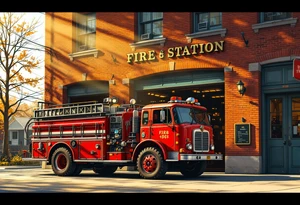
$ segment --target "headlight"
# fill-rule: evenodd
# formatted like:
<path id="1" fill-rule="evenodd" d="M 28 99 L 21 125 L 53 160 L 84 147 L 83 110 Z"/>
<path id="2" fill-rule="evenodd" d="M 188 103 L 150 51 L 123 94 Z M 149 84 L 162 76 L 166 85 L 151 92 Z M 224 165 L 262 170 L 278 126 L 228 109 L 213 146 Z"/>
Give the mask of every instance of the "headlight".
<path id="1" fill-rule="evenodd" d="M 191 143 L 187 143 L 189 144 L 186 144 L 186 149 L 188 150 L 192 150 L 193 147 Z"/>
<path id="2" fill-rule="evenodd" d="M 115 97 L 114 96 L 111 100 L 112 103 L 114 104 L 118 103 L 118 99 Z"/>
<path id="3" fill-rule="evenodd" d="M 215 149 L 214 145 L 211 145 L 211 150 L 214 150 Z"/>

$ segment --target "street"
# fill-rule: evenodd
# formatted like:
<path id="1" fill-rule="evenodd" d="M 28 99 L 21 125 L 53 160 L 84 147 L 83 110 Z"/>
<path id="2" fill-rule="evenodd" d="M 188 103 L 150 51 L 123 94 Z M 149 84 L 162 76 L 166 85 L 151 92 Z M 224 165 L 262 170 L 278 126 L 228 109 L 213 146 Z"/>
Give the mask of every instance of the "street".
<path id="1" fill-rule="evenodd" d="M 181 174 L 176 172 L 167 172 L 165 179 L 155 180 L 149 180 L 141 179 L 136 171 L 116 171 L 112 177 L 101 177 L 90 170 L 83 170 L 79 176 L 69 177 L 62 177 L 54 175 L 51 169 L 35 168 L 0 168 L 0 193 L 300 193 L 300 175 L 294 175 L 257 174 L 225 174 L 222 172 L 206 172 L 198 178 L 188 179 L 183 178 Z"/>

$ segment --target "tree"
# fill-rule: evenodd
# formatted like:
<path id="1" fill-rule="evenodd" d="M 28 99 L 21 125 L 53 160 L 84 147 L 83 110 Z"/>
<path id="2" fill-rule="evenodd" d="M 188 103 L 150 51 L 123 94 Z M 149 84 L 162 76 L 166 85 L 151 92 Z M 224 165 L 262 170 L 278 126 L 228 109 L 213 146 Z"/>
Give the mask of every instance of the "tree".
<path id="1" fill-rule="evenodd" d="M 36 31 L 39 26 L 39 20 L 34 19 L 30 22 L 23 21 L 23 19 L 26 14 L 3 13 L 0 17 L 0 93 L 0 104 L 3 104 L 0 108 L 0 119 L 3 118 L 3 127 L 4 133 L 2 147 L 2 154 L 1 159 L 5 158 L 10 160 L 9 143 L 9 119 L 19 111 L 21 107 L 21 103 L 26 99 L 31 98 L 40 94 L 41 90 L 34 91 L 28 87 L 34 88 L 37 87 L 38 83 L 43 78 L 33 74 L 34 70 L 39 68 L 42 62 L 33 55 L 34 51 L 39 50 L 38 46 L 43 47 L 36 43 L 37 39 L 34 39 Z"/>

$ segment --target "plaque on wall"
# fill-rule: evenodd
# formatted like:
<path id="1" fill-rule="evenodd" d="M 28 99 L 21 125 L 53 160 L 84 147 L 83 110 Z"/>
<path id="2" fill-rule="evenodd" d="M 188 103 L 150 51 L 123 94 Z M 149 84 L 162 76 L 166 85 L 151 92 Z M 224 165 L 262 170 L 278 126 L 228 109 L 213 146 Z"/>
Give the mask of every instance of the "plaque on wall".
<path id="1" fill-rule="evenodd" d="M 239 124 L 235 124 L 234 131 L 235 134 L 234 139 L 236 145 L 250 145 L 251 141 L 251 125 L 246 123 L 243 123 Z"/>

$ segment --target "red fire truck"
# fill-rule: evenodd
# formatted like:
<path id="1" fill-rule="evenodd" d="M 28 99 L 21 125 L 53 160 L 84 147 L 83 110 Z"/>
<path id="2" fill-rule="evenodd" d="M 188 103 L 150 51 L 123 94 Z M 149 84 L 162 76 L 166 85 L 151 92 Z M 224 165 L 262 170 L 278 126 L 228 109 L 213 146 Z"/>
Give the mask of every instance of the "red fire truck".
<path id="1" fill-rule="evenodd" d="M 200 104 L 195 98 L 190 97 L 183 101 L 181 97 L 172 96 L 167 103 L 150 104 L 145 106 L 136 104 L 133 98 L 129 104 L 117 104 L 117 98 L 106 98 L 101 102 L 73 103 L 51 106 L 41 106 L 35 112 L 27 127 L 32 126 L 31 144 L 30 148 L 31 160 L 40 160 L 51 166 L 54 173 L 59 176 L 70 176 L 79 175 L 83 169 L 89 169 L 102 176 L 112 175 L 119 168 L 126 167 L 132 167 L 137 170 L 142 178 L 149 179 L 163 178 L 168 171 L 178 171 L 185 177 L 198 177 L 205 171 L 208 160 L 222 160 L 223 154 L 214 152 L 213 132 L 207 109 Z"/>

